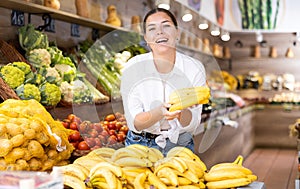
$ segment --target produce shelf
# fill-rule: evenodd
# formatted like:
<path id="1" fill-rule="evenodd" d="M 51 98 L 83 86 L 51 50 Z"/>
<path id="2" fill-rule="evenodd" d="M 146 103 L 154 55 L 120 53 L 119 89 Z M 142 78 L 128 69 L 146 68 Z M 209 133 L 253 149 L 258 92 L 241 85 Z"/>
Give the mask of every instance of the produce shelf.
<path id="1" fill-rule="evenodd" d="M 112 26 L 108 24 L 101 22 L 82 17 L 72 13 L 64 12 L 66 11 L 57 10 L 41 5 L 24 1 L 18 0 L 4 0 L 0 1 L 0 7 L 6 8 L 8 9 L 21 11 L 25 13 L 36 14 L 50 14 L 53 19 L 64 21 L 75 24 L 101 30 L 107 32 L 115 30 L 130 31 L 125 28 Z"/>

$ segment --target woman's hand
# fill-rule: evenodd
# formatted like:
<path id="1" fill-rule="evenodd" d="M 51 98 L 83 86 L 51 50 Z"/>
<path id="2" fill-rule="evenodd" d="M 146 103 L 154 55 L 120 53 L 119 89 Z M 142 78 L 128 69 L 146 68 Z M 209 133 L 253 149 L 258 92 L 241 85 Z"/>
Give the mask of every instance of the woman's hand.
<path id="1" fill-rule="evenodd" d="M 164 105 L 163 103 L 162 109 L 164 118 L 167 120 L 172 120 L 176 118 L 180 118 L 181 112 L 181 110 L 177 110 L 172 112 L 168 111 L 168 110 L 171 105 L 166 103 Z"/>

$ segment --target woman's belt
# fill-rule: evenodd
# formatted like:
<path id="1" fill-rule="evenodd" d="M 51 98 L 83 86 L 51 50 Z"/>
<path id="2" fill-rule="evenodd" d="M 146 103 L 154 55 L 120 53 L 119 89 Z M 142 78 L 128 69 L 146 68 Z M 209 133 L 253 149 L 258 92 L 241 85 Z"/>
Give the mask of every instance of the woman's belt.
<path id="1" fill-rule="evenodd" d="M 135 135 L 137 135 L 147 138 L 154 139 L 158 136 L 160 136 L 158 134 L 154 134 L 142 131 L 143 132 L 139 133 L 132 131 Z"/>

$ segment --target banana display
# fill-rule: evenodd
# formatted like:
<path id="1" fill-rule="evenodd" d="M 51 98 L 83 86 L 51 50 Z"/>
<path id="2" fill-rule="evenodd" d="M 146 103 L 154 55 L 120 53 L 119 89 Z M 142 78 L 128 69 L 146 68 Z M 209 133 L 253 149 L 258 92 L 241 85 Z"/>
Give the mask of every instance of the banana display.
<path id="1" fill-rule="evenodd" d="M 230 163 L 220 163 L 213 166 L 211 168 L 208 173 L 207 172 L 204 176 L 204 180 L 206 181 L 206 187 L 209 189 L 216 189 L 231 188 L 236 187 L 245 186 L 256 180 L 257 180 L 257 176 L 253 174 L 251 170 L 247 168 L 242 165 L 243 161 L 243 157 L 242 156 L 238 156 L 234 162 Z"/>
<path id="2" fill-rule="evenodd" d="M 187 108 L 194 105 L 201 104 L 205 104 L 209 102 L 210 95 L 210 91 L 209 87 L 205 86 L 197 86 L 199 87 L 194 87 L 178 89 L 172 92 L 169 97 L 169 104 L 171 104 L 169 111 L 173 111 L 180 110 Z"/>
<path id="3" fill-rule="evenodd" d="M 229 188 L 245 186 L 256 180 L 257 176 L 253 174 L 251 170 L 243 166 L 243 156 L 238 156 L 234 162 L 219 163 L 213 166 L 208 170 L 204 162 L 188 148 L 178 146 L 171 149 L 165 156 L 157 149 L 144 146 L 138 144 L 134 144 L 120 149 L 101 148 L 93 150 L 88 154 L 77 159 L 71 164 L 65 165 L 60 167 L 62 171 L 64 179 L 64 186 L 75 189 L 134 189 L 194 189 Z"/>

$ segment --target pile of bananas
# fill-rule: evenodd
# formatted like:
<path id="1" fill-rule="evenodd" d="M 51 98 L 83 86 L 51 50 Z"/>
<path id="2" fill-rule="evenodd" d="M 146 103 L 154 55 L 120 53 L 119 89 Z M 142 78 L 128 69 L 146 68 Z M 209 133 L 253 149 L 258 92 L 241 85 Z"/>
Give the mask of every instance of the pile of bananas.
<path id="1" fill-rule="evenodd" d="M 173 111 L 180 110 L 187 108 L 194 105 L 201 104 L 205 104 L 209 102 L 210 95 L 210 91 L 209 87 L 205 86 L 197 86 L 199 87 L 194 87 L 178 89 L 172 92 L 169 97 L 169 102 L 167 103 L 171 104 L 169 111 Z"/>
<path id="2" fill-rule="evenodd" d="M 256 180 L 257 180 L 257 176 L 253 174 L 251 170 L 247 168 L 242 165 L 243 161 L 243 157 L 242 156 L 238 156 L 234 162 L 230 163 L 220 163 L 213 166 L 211 168 L 208 173 L 207 172 L 204 176 L 204 180 L 206 181 L 206 187 L 209 189 L 214 189 L 231 188 L 249 185 L 251 183 Z"/>

